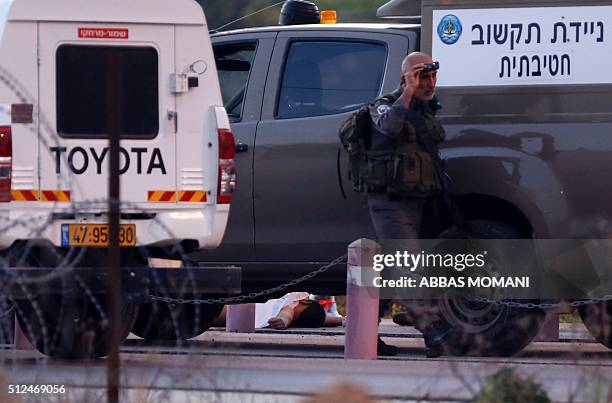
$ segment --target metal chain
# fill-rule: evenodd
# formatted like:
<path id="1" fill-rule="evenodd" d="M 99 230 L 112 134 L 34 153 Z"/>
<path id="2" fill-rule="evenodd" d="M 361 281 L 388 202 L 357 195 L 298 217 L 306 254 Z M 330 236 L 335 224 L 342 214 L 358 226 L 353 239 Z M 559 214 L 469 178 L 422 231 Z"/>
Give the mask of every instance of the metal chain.
<path id="1" fill-rule="evenodd" d="M 489 299 L 484 297 L 474 296 L 462 296 L 471 301 L 493 304 L 499 306 L 503 306 L 511 308 L 542 309 L 548 309 L 565 307 L 569 306 L 574 308 L 581 306 L 605 302 L 612 301 L 612 295 L 609 294 L 602 297 L 582 300 L 576 300 L 571 302 L 545 303 L 537 303 L 529 302 L 523 303 L 515 301 L 511 301 L 495 299 Z M 423 278 L 423 276 L 417 273 L 408 270 L 402 267 L 398 267 L 399 270 L 409 277 L 419 279 Z"/>
<path id="2" fill-rule="evenodd" d="M 482 297 L 466 297 L 468 300 L 486 303 L 513 308 L 540 309 L 548 309 L 564 307 L 568 306 L 575 307 L 611 301 L 612 299 L 612 295 L 606 295 L 602 297 L 583 300 L 578 300 L 567 303 L 568 302 L 550 303 L 522 303 L 514 301 L 494 300 Z"/>
<path id="3" fill-rule="evenodd" d="M 237 303 L 275 293 L 296 285 L 312 278 L 326 271 L 335 265 L 346 263 L 347 255 L 343 255 L 326 265 L 301 277 L 294 279 L 287 283 L 272 288 L 257 292 L 231 297 L 199 299 L 189 299 L 165 297 L 157 296 L 149 293 L 149 296 L 152 300 L 174 304 L 220 304 Z M 585 300 L 578 300 L 567 303 L 563 302 L 555 303 L 534 303 L 532 302 L 522 303 L 515 301 L 495 300 L 482 297 L 464 297 L 470 300 L 478 302 L 482 302 L 511 308 L 544 309 L 550 309 L 568 306 L 575 307 L 592 304 L 611 301 L 612 295 L 607 295 L 602 297 Z"/>
<path id="4" fill-rule="evenodd" d="M 174 304 L 224 304 L 241 302 L 272 294 L 286 289 L 301 283 L 327 271 L 332 267 L 339 264 L 343 264 L 347 262 L 347 255 L 343 255 L 328 264 L 317 269 L 301 277 L 292 280 L 287 283 L 268 289 L 262 291 L 230 297 L 219 298 L 195 299 L 190 299 L 163 297 L 149 294 L 149 296 L 152 300 Z"/>

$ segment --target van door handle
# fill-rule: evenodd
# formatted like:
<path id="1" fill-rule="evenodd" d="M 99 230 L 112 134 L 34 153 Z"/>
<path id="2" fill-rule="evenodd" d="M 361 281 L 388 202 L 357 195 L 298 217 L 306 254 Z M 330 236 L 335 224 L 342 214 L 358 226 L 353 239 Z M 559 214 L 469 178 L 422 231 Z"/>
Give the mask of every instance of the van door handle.
<path id="1" fill-rule="evenodd" d="M 169 109 L 167 111 L 167 119 L 170 120 L 168 121 L 173 120 L 174 126 L 174 132 L 175 134 L 178 133 L 178 114 L 176 111 Z"/>
<path id="2" fill-rule="evenodd" d="M 240 142 L 237 142 L 235 146 L 235 152 L 238 153 L 247 152 L 248 150 L 248 145 Z"/>

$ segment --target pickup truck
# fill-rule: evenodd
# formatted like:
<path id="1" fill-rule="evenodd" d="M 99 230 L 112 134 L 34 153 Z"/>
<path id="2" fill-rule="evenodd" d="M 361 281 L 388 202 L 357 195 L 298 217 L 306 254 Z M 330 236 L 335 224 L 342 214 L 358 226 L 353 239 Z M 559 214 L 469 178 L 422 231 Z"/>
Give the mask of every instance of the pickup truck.
<path id="1" fill-rule="evenodd" d="M 476 9 L 493 13 L 489 17 L 503 20 L 503 15 L 495 9 L 518 7 L 510 0 L 485 1 L 461 0 L 448 7 L 447 2 L 431 1 L 423 10 L 423 25 L 394 23 L 275 26 L 214 33 L 212 40 L 224 101 L 236 139 L 236 163 L 240 184 L 232 202 L 227 232 L 219 249 L 193 254 L 194 259 L 208 263 L 230 263 L 243 267 L 242 292 L 256 291 L 294 279 L 346 253 L 347 245 L 355 239 L 375 236 L 370 221 L 365 195 L 349 192 L 346 200 L 340 190 L 337 171 L 341 172 L 344 189 L 350 189 L 345 156 L 337 157 L 339 146 L 337 130 L 342 121 L 363 104 L 398 87 L 402 59 L 413 50 L 432 51 L 432 38 L 436 38 L 437 8 Z M 448 134 L 441 151 L 453 180 L 453 194 L 465 218 L 473 223 L 474 237 L 498 239 L 511 238 L 608 238 L 612 219 L 612 187 L 607 186 L 612 144 L 606 140 L 612 130 L 612 87 L 607 81 L 595 86 L 579 78 L 555 77 L 548 86 L 543 75 L 523 84 L 517 79 L 498 85 L 454 86 L 443 78 L 446 73 L 462 79 L 469 75 L 458 60 L 440 64 L 438 96 L 444 107 L 438 115 Z M 538 333 L 545 311 L 448 298 L 439 302 L 442 319 L 462 327 L 464 337 L 457 337 L 457 350 L 466 354 L 509 355 L 519 351 Z M 345 292 L 346 268 L 338 267 L 297 287 L 315 293 L 335 294 Z M 606 302 L 578 310 L 589 329 L 602 344 L 612 346 L 608 330 L 611 323 L 600 315 L 609 311 L 610 304 Z M 555 17 L 577 2 L 554 3 L 543 1 L 519 7 L 549 6 L 540 15 Z M 435 225 L 424 225 L 422 238 L 434 238 L 448 229 L 449 221 L 435 220 Z M 476 339 L 486 340 L 487 349 L 474 348 Z M 597 1 L 598 7 L 610 8 L 610 1 Z M 463 36 L 471 35 L 466 24 Z"/>

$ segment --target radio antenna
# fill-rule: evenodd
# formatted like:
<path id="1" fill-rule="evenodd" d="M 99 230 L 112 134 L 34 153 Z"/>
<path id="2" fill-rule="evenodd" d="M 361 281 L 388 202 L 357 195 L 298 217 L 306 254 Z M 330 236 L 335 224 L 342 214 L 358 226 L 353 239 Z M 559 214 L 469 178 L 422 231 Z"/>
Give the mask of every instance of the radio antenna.
<path id="1" fill-rule="evenodd" d="M 237 22 L 255 15 L 284 3 L 285 0 L 284 0 L 263 8 L 247 15 L 241 17 L 221 26 L 214 29 L 212 32 L 215 32 L 227 27 Z"/>

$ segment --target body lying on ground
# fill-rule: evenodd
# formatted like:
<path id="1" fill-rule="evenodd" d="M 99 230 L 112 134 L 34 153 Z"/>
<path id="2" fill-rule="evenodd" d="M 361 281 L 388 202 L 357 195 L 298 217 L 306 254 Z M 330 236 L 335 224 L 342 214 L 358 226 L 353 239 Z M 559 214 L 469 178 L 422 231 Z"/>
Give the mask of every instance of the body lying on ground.
<path id="1" fill-rule="evenodd" d="M 338 315 L 331 314 L 327 314 L 322 306 L 316 301 L 312 299 L 310 294 L 306 292 L 293 292 L 287 294 L 280 298 L 269 300 L 265 303 L 257 303 L 255 311 L 255 328 L 261 328 L 270 327 L 274 329 L 286 329 L 290 327 L 305 327 L 309 328 L 322 327 L 342 326 L 343 317 Z M 213 325 L 220 326 L 225 326 L 227 307 L 226 305 Z"/>

